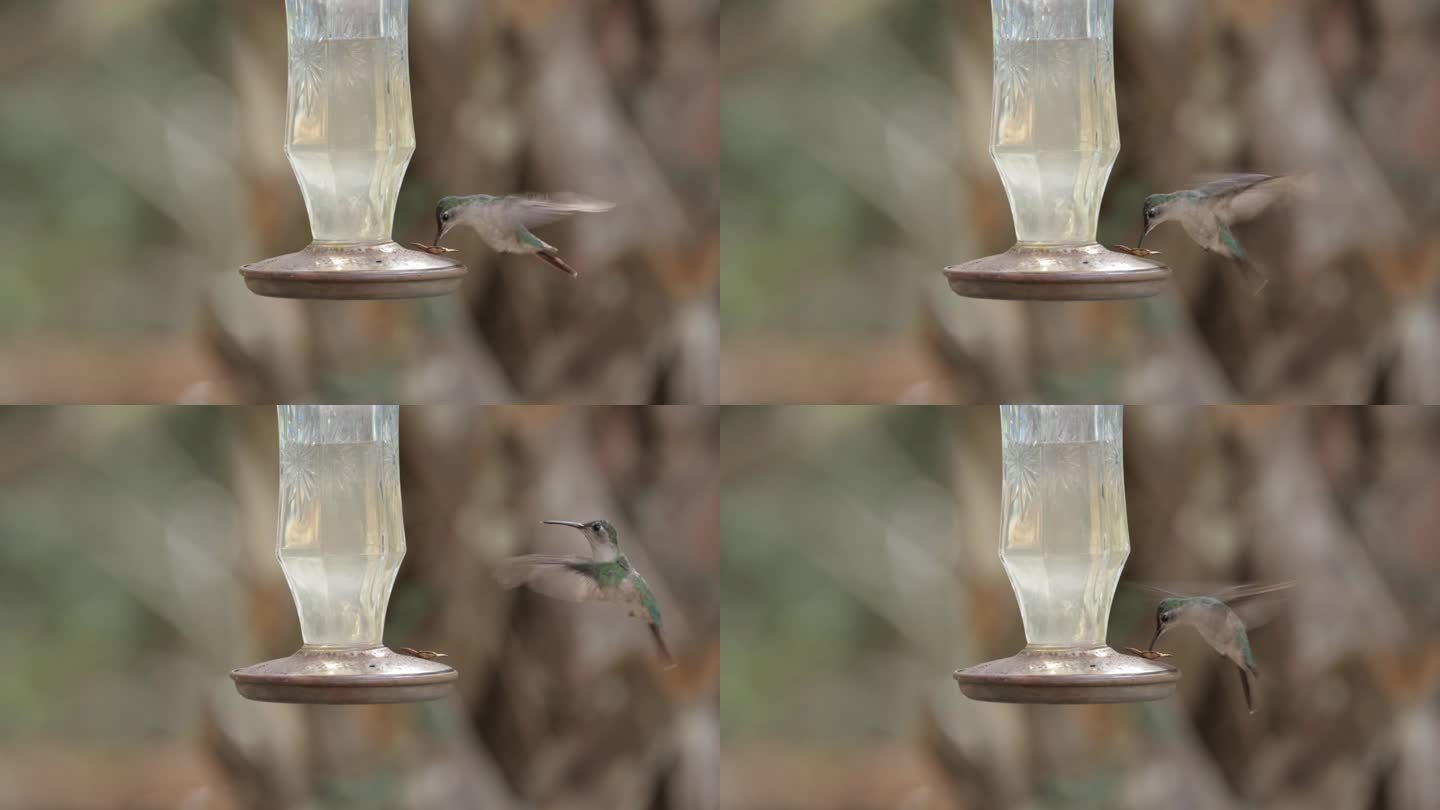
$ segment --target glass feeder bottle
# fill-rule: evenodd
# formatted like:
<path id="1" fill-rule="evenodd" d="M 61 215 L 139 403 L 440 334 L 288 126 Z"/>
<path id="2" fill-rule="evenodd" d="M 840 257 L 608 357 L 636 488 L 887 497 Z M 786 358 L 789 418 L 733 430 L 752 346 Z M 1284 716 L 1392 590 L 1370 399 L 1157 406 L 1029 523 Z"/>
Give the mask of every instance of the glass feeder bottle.
<path id="1" fill-rule="evenodd" d="M 393 583 L 406 550 L 399 492 L 396 409 L 367 406 L 291 406 L 280 406 L 281 490 L 277 556 L 296 604 L 305 645 L 316 647 L 380 647 L 386 610 Z"/>
<path id="2" fill-rule="evenodd" d="M 973 297 L 1063 299 L 1128 298 L 1154 294 L 1169 273 L 1165 266 L 1151 260 L 1103 248 L 1095 242 L 1102 197 L 1120 147 L 1113 66 L 1113 0 L 992 0 L 993 58 L 993 101 L 989 151 L 1009 201 L 1018 244 L 1006 253 L 947 268 L 946 275 L 956 293 Z"/>
<path id="3" fill-rule="evenodd" d="M 1028 646 L 1019 655 L 970 668 L 955 674 L 964 692 L 974 699 L 1014 702 L 1077 703 L 1149 700 L 1166 697 L 1173 689 L 1179 672 L 1168 665 L 1118 653 L 1105 645 L 1111 603 L 1129 549 L 1122 462 L 1122 406 L 1006 405 L 1001 407 L 1003 474 L 1000 556 L 1020 609 Z"/>
<path id="4" fill-rule="evenodd" d="M 1111 599 L 1129 550 L 1121 459 L 1120 406 L 1006 406 L 1001 406 L 1004 479 L 1002 499 L 1002 531 L 1000 555 L 1020 608 L 1029 646 L 1104 646 Z"/>
<path id="5" fill-rule="evenodd" d="M 289 60 L 285 150 L 305 202 L 314 241 L 306 250 L 246 266 L 241 271 L 251 289 L 261 295 L 307 298 L 396 298 L 446 294 L 459 286 L 465 268 L 450 259 L 400 247 L 391 238 L 400 186 L 416 146 L 411 100 L 408 35 L 408 0 L 286 0 Z"/>
<path id="6" fill-rule="evenodd" d="M 279 405 L 280 485 L 277 555 L 297 610 L 304 647 L 294 655 L 232 672 L 241 694 L 252 699 L 285 702 L 348 703 L 403 702 L 441 697 L 457 676 L 453 669 L 442 664 L 392 652 L 383 645 L 384 621 L 392 587 L 405 552 L 398 463 L 398 408 L 394 406 Z"/>

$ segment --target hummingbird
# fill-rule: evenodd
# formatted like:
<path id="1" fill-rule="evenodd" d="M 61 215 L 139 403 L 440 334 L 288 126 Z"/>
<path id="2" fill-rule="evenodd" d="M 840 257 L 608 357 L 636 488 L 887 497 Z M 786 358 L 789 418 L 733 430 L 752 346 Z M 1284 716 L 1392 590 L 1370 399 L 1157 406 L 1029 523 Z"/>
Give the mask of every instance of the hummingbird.
<path id="1" fill-rule="evenodd" d="M 1256 174 L 1233 174 L 1220 177 L 1195 188 L 1146 196 L 1143 208 L 1143 228 L 1136 247 L 1158 224 L 1177 219 L 1188 236 L 1204 249 L 1228 259 L 1235 264 L 1254 293 L 1258 293 L 1268 282 L 1265 272 L 1250 258 L 1232 231 L 1233 224 L 1254 219 L 1272 205 L 1288 198 L 1308 185 L 1305 178 Z"/>
<path id="2" fill-rule="evenodd" d="M 1160 601 L 1156 609 L 1156 629 L 1148 649 L 1153 651 L 1156 643 L 1164 633 L 1174 627 L 1188 625 L 1194 628 L 1212 649 L 1233 663 L 1238 670 L 1248 710 L 1252 715 L 1255 710 L 1251 689 L 1250 678 L 1258 675 L 1245 623 L 1227 602 L 1287 589 L 1293 586 L 1293 581 L 1269 585 L 1247 585 L 1235 586 L 1209 596 L 1184 596 L 1172 595 Z"/>
<path id="3" fill-rule="evenodd" d="M 580 530 L 590 545 L 593 556 L 535 554 L 512 558 L 503 562 L 497 572 L 497 578 L 502 586 L 509 588 L 525 585 L 544 595 L 573 602 L 606 601 L 619 603 L 627 608 L 631 616 L 646 621 L 659 651 L 669 667 L 675 664 L 664 638 L 661 613 L 656 600 L 647 583 L 619 548 L 617 531 L 607 520 L 593 520 L 586 523 L 547 519 L 544 524 L 567 526 Z"/>
<path id="4" fill-rule="evenodd" d="M 529 229 L 548 224 L 578 213 L 598 213 L 613 209 L 615 204 L 572 194 L 541 195 L 531 194 L 496 196 L 479 194 L 468 196 L 447 196 L 439 201 L 436 208 L 437 234 L 434 243 L 435 249 L 449 231 L 458 225 L 467 225 L 474 228 L 489 247 L 498 252 L 534 255 L 573 278 L 580 274 L 560 258 L 558 249 L 535 236 Z"/>

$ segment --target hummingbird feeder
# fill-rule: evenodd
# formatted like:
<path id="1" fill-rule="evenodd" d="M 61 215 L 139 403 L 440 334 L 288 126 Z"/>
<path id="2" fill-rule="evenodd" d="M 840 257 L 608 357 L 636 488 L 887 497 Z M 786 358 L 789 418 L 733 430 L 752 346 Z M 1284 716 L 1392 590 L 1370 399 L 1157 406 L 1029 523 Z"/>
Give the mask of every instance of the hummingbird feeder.
<path id="1" fill-rule="evenodd" d="M 286 120 L 286 153 L 306 203 L 313 241 L 305 250 L 243 266 L 240 271 L 252 293 L 270 297 L 324 299 L 392 299 L 443 295 L 457 290 L 466 271 L 464 266 L 444 256 L 404 248 L 392 239 L 393 220 L 402 181 L 415 148 L 408 55 L 408 0 L 286 0 L 288 31 L 288 108 Z"/>
<path id="2" fill-rule="evenodd" d="M 945 275 L 954 292 L 966 297 L 1035 300 L 1092 300 L 1137 298 L 1156 294 L 1170 275 L 1167 267 L 1146 257 L 1110 250 L 1095 241 L 1102 196 L 1120 146 L 1113 76 L 1113 0 L 992 0 L 993 58 L 993 99 L 990 152 L 1009 199 L 1017 242 L 1009 251 L 946 268 Z"/>
<path id="3" fill-rule="evenodd" d="M 954 673 L 962 693 L 975 700 L 1023 703 L 1111 703 L 1156 700 L 1170 696 L 1181 673 L 1170 665 L 1115 651 L 1106 645 L 1108 618 L 1119 577 L 1129 551 L 1122 459 L 1122 407 L 1117 405 L 1076 406 L 1001 405 L 1003 453 L 1002 522 L 1000 556 L 1020 608 L 1028 646 L 1014 656 L 973 666 Z"/>
<path id="4" fill-rule="evenodd" d="M 391 589 L 405 552 L 398 461 L 398 406 L 285 405 L 278 408 L 280 443 L 280 487 L 277 556 L 298 611 L 303 647 L 293 655 L 235 670 L 230 675 L 241 695 L 252 700 L 292 703 L 395 703 L 433 700 L 447 693 L 458 676 L 453 668 L 425 657 L 394 652 L 383 645 L 383 628 Z"/>

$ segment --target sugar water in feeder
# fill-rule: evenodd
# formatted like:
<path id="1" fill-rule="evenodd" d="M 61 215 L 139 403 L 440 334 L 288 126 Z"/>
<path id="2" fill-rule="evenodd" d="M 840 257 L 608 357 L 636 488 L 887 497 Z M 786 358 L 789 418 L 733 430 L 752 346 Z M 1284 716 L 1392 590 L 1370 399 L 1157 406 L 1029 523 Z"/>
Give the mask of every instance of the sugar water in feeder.
<path id="1" fill-rule="evenodd" d="M 1129 550 L 1119 442 L 1120 409 L 1063 411 L 1048 417 L 1018 412 L 1047 406 L 1003 406 L 1005 485 L 1002 500 L 1002 561 L 1016 593 L 1029 644 L 1043 646 L 1104 645 L 1111 600 Z"/>
<path id="2" fill-rule="evenodd" d="M 306 436 L 293 406 L 282 406 L 282 442 L 290 458 L 282 458 L 282 497 L 277 556 L 296 601 L 304 643 L 318 646 L 379 645 L 382 641 L 386 609 L 395 578 L 406 551 L 398 476 L 393 450 L 382 442 L 356 439 L 357 435 Z M 394 431 L 382 423 L 389 417 L 382 415 L 380 429 Z"/>
<path id="3" fill-rule="evenodd" d="M 314 239 L 320 242 L 389 241 L 400 187 L 416 145 L 402 27 L 388 28 L 381 24 L 369 35 L 327 37 L 304 27 L 296 31 L 291 47 L 290 70 L 294 87 L 289 99 L 286 151 L 308 207 Z"/>
<path id="4" fill-rule="evenodd" d="M 1020 242 L 1051 244 L 1094 242 L 1103 193 L 1120 146 L 1116 117 L 1113 74 L 1104 43 L 1094 38 L 1000 40 L 995 43 L 994 78 L 995 102 L 991 154 L 1010 200 L 1016 236 Z"/>

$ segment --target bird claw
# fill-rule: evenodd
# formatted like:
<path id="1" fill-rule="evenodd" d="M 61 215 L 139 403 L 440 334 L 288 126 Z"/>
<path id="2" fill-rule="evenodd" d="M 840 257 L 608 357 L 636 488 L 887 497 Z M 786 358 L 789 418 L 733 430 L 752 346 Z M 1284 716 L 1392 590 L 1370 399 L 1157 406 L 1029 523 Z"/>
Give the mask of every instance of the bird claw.
<path id="1" fill-rule="evenodd" d="M 1139 257 L 1144 258 L 1160 254 L 1162 252 L 1143 248 L 1133 248 L 1123 245 L 1117 244 L 1114 248 L 1120 252 Z"/>
<path id="2" fill-rule="evenodd" d="M 399 647 L 395 649 L 396 652 L 426 660 L 434 660 L 448 657 L 448 655 L 443 653 L 425 650 L 418 650 L 406 647 Z"/>
<path id="3" fill-rule="evenodd" d="M 437 245 L 426 245 L 419 243 L 408 243 L 414 248 L 433 255 L 441 255 L 458 252 L 457 249 L 450 248 Z"/>
<path id="4" fill-rule="evenodd" d="M 1122 651 L 1132 655 L 1144 658 L 1148 660 L 1153 660 L 1173 657 L 1172 654 L 1154 650 L 1142 650 L 1131 647 L 1122 647 Z"/>

